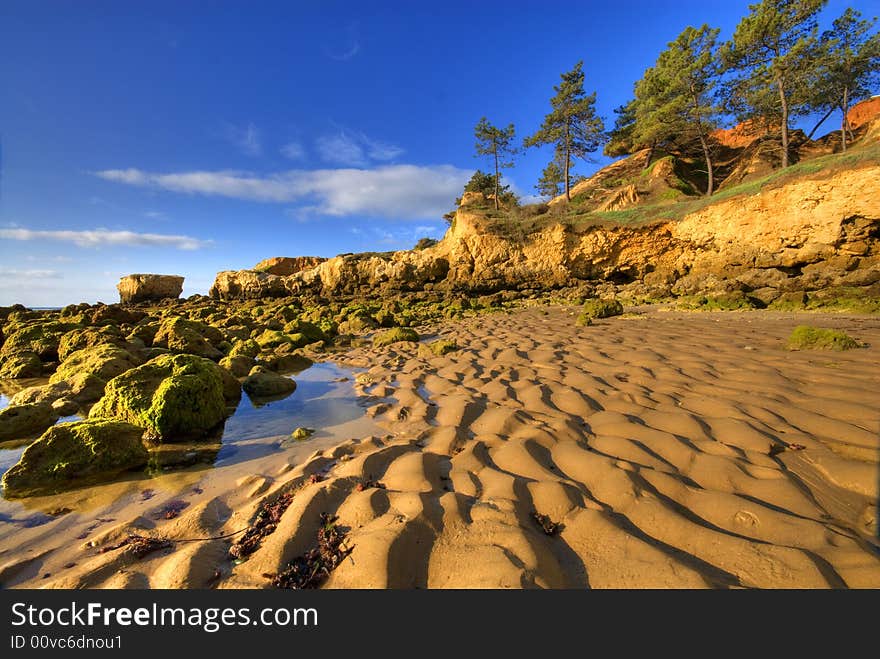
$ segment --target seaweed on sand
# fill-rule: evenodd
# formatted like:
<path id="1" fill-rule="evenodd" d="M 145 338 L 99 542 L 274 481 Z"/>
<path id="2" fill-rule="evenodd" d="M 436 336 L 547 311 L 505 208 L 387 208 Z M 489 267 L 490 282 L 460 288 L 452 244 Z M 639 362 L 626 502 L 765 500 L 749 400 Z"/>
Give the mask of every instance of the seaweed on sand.
<path id="1" fill-rule="evenodd" d="M 247 557 L 259 547 L 263 538 L 274 531 L 283 514 L 292 502 L 294 494 L 293 492 L 285 492 L 274 500 L 264 502 L 261 506 L 253 524 L 247 529 L 242 538 L 233 544 L 228 551 L 231 558 L 241 560 Z"/>
<path id="2" fill-rule="evenodd" d="M 105 553 L 119 549 L 124 549 L 138 559 L 142 558 L 156 551 L 172 547 L 172 542 L 167 539 L 143 536 L 135 534 L 130 534 L 120 542 L 114 545 L 108 546 L 101 549 L 99 553 Z"/>
<path id="3" fill-rule="evenodd" d="M 352 551 L 354 547 L 343 547 L 347 534 L 336 524 L 338 517 L 325 513 L 321 513 L 321 526 L 318 531 L 316 545 L 303 555 L 296 558 L 280 573 L 272 577 L 272 586 L 285 589 L 314 589 L 319 587 L 330 574 Z"/>

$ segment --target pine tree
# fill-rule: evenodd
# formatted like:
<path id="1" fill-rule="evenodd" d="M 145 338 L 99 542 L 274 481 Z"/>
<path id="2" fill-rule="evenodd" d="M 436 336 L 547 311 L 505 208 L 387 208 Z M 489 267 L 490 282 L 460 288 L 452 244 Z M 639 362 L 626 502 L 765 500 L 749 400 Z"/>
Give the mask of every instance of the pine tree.
<path id="1" fill-rule="evenodd" d="M 660 55 L 656 63 L 635 86 L 635 100 L 632 108 L 633 122 L 629 137 L 636 143 L 652 145 L 698 141 L 705 161 L 708 181 L 706 195 L 711 195 L 714 189 L 714 171 L 709 141 L 711 132 L 717 125 L 718 110 L 712 98 L 720 75 L 717 59 L 716 43 L 719 30 L 704 25 L 698 29 L 688 26 Z"/>
<path id="2" fill-rule="evenodd" d="M 535 187 L 541 196 L 552 199 L 560 194 L 560 189 L 564 182 L 564 173 L 558 162 L 554 159 L 543 170 L 542 175 Z"/>
<path id="3" fill-rule="evenodd" d="M 789 124 L 792 117 L 810 110 L 808 82 L 815 67 L 818 40 L 816 16 L 828 0 L 763 0 L 757 4 L 750 5 L 750 14 L 742 19 L 736 28 L 732 41 L 725 45 L 722 52 L 724 64 L 735 74 L 726 87 L 725 95 L 730 107 L 741 121 L 748 119 L 777 120 L 780 124 L 782 147 L 781 160 L 783 168 L 789 166 Z"/>
<path id="4" fill-rule="evenodd" d="M 584 90 L 585 76 L 582 69 L 583 62 L 578 62 L 572 70 L 562 74 L 560 84 L 554 87 L 555 94 L 551 99 L 552 111 L 547 114 L 541 127 L 535 134 L 527 138 L 524 143 L 527 148 L 547 144 L 554 144 L 556 156 L 562 165 L 564 186 L 566 199 L 570 201 L 570 190 L 572 159 L 577 158 L 587 158 L 589 154 L 597 150 L 604 138 L 604 125 L 601 117 L 597 115 L 595 110 L 596 92 L 587 95 Z"/>
<path id="5" fill-rule="evenodd" d="M 837 109 L 842 111 L 841 142 L 843 152 L 847 147 L 847 132 L 851 130 L 847 118 L 852 103 L 870 97 L 872 87 L 880 78 L 880 33 L 869 34 L 878 19 L 862 20 L 860 12 L 847 7 L 843 15 L 834 21 L 830 30 L 823 32 L 821 40 L 822 47 L 813 87 L 815 93 L 813 103 L 816 109 L 828 111 L 810 133 L 810 138 L 822 123 Z"/>
<path id="6" fill-rule="evenodd" d="M 487 155 L 493 157 L 495 174 L 494 181 L 494 190 L 495 210 L 499 209 L 500 183 L 501 169 L 512 167 L 514 162 L 504 159 L 512 156 L 518 151 L 512 144 L 515 134 L 514 124 L 510 124 L 505 128 L 499 128 L 490 123 L 486 117 L 482 117 L 475 128 L 476 143 L 475 148 L 478 156 Z"/>

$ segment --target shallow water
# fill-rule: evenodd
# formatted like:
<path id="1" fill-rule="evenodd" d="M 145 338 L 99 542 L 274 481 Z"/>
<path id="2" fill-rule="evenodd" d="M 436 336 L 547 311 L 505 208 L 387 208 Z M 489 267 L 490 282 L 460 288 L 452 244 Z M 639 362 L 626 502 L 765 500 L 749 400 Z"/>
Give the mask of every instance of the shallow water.
<path id="1" fill-rule="evenodd" d="M 245 392 L 233 415 L 226 420 L 219 441 L 219 452 L 208 454 L 207 462 L 188 468 L 172 468 L 164 471 L 189 472 L 242 463 L 276 453 L 307 448 L 309 453 L 318 448 L 323 448 L 358 435 L 359 430 L 364 436 L 378 430 L 365 415 L 354 391 L 354 372 L 330 363 L 315 363 L 310 367 L 292 376 L 297 384 L 296 390 L 285 398 L 267 402 L 250 399 Z M 0 449 L 0 476 L 17 462 L 26 445 Z M 141 481 L 140 486 L 150 486 L 149 481 L 164 477 L 166 473 L 141 471 L 122 474 L 117 482 Z M 298 427 L 315 428 L 315 432 L 307 441 L 295 442 L 288 437 Z M 63 493 L 49 497 L 35 497 L 33 501 L 68 498 Z M 81 420 L 78 415 L 59 418 L 58 423 Z M 0 410 L 8 404 L 9 397 L 0 393 Z M 209 449 L 217 443 L 187 446 Z M 98 485 L 81 489 L 94 491 L 106 486 Z M 18 506 L 16 501 L 7 503 Z"/>

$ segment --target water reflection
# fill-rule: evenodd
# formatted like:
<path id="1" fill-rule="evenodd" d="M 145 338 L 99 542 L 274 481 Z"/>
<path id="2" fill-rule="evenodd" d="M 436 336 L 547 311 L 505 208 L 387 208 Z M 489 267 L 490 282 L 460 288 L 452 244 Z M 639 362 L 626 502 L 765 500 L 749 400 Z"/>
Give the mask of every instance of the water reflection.
<path id="1" fill-rule="evenodd" d="M 261 457 L 290 447 L 290 433 L 298 427 L 304 426 L 318 429 L 307 443 L 334 438 L 339 427 L 350 422 L 365 418 L 353 388 L 354 374 L 331 363 L 317 363 L 291 377 L 297 382 L 297 389 L 281 399 L 251 399 L 244 393 L 236 410 L 225 422 L 220 433 L 206 441 L 195 443 L 164 445 L 154 452 L 147 470 L 119 475 L 117 482 L 149 478 L 165 471 L 184 468 L 199 469 L 236 464 Z M 0 444 L 0 476 L 16 463 L 31 440 Z M 59 422 L 81 420 L 79 416 L 62 417 Z M 0 409 L 9 399 L 0 393 Z"/>

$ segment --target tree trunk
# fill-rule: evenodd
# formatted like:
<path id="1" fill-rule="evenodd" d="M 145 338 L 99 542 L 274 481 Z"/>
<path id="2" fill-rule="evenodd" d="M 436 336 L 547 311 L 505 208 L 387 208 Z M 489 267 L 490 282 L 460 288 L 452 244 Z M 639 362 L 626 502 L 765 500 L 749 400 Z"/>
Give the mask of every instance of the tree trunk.
<path id="1" fill-rule="evenodd" d="M 778 77 L 777 81 L 781 103 L 782 119 L 781 133 L 782 143 L 782 169 L 789 167 L 789 140 L 788 125 L 789 111 L 787 99 L 785 93 L 784 79 Z"/>
<path id="2" fill-rule="evenodd" d="M 808 140 L 812 140 L 813 136 L 820 126 L 829 118 L 836 108 L 833 106 L 820 121 L 816 124 L 807 137 Z"/>
<path id="3" fill-rule="evenodd" d="M 564 182 L 566 199 L 569 203 L 571 201 L 569 179 L 570 162 L 569 143 L 569 127 L 567 122 L 566 124 L 564 138 L 565 139 L 564 150 Z"/>
<path id="4" fill-rule="evenodd" d="M 708 178 L 707 188 L 705 196 L 709 197 L 713 194 L 714 186 L 714 182 L 713 165 L 707 141 L 704 135 L 701 126 L 699 133 L 700 142 L 706 162 Z"/>
<path id="5" fill-rule="evenodd" d="M 498 158 L 497 145 L 494 151 L 495 175 L 494 197 L 495 199 L 495 210 L 499 210 L 499 173 Z"/>
<path id="6" fill-rule="evenodd" d="M 644 170 L 648 169 L 651 163 L 655 149 L 656 143 L 652 142 L 649 147 L 647 158 L 644 166 Z"/>
<path id="7" fill-rule="evenodd" d="M 841 140 L 842 152 L 846 152 L 847 144 L 847 133 L 848 121 L 847 117 L 849 100 L 848 88 L 845 87 L 843 96 L 842 107 L 843 114 L 841 130 Z"/>

